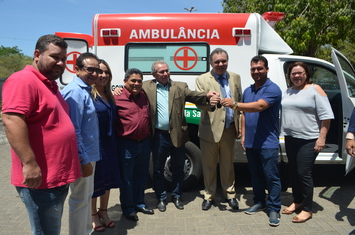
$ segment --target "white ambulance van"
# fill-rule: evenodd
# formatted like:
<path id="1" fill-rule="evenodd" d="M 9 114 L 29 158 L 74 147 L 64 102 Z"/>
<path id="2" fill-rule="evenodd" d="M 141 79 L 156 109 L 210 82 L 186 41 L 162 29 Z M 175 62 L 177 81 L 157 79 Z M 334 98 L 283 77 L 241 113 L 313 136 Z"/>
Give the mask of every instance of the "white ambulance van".
<path id="1" fill-rule="evenodd" d="M 82 52 L 90 52 L 107 61 L 112 69 L 113 74 L 112 89 L 123 84 L 124 73 L 129 68 L 138 68 L 144 73 L 144 80 L 153 79 L 150 73 L 152 63 L 157 60 L 163 60 L 168 62 L 172 80 L 186 82 L 190 89 L 194 90 L 196 76 L 211 70 L 208 58 L 211 51 L 218 47 L 225 49 L 229 55 L 229 64 L 228 69 L 241 75 L 242 86 L 243 90 L 253 83 L 249 70 L 251 57 L 263 54 L 269 60 L 269 78 L 280 86 L 283 92 L 288 88 L 285 76 L 288 65 L 296 61 L 303 61 L 311 67 L 313 81 L 321 86 L 327 94 L 335 116 L 328 134 L 326 147 L 316 159 L 316 163 L 347 164 L 347 172 L 352 169 L 352 158 L 347 156 L 344 145 L 345 134 L 355 101 L 355 75 L 353 67 L 343 55 L 334 49 L 332 53 L 333 64 L 319 59 L 292 55 L 293 51 L 275 31 L 264 18 L 269 20 L 273 17 L 279 18 L 278 13 L 268 13 L 265 18 L 256 13 L 167 13 L 151 14 L 95 14 L 92 23 L 92 35 L 59 32 L 55 33 L 65 39 L 69 45 L 66 71 L 60 79 L 61 89 L 72 80 L 75 74 L 74 69 L 76 59 Z M 200 111 L 192 104 L 187 103 L 185 113 L 186 119 L 189 124 L 190 140 L 186 145 L 185 184 L 185 189 L 193 187 L 200 179 L 202 175 L 201 158 L 197 133 L 199 123 Z M 238 141 L 235 148 L 235 162 L 246 162 L 246 157 Z M 166 180 L 171 181 L 170 162 L 168 158 L 165 169 Z M 287 160 L 283 143 L 283 137 L 280 135 L 280 156 Z"/>

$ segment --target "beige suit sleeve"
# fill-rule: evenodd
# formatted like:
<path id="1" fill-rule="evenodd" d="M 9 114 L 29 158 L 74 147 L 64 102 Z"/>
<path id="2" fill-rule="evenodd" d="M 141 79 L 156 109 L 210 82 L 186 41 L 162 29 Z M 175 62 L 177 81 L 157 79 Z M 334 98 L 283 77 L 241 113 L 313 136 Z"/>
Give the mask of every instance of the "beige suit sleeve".
<path id="1" fill-rule="evenodd" d="M 207 94 L 209 91 L 209 89 L 205 87 L 204 76 L 205 75 L 200 75 L 202 76 L 197 77 L 195 81 L 195 87 L 196 91 L 203 92 Z M 208 103 L 204 104 L 196 104 L 196 107 L 200 109 L 200 110 L 207 111 L 212 111 L 215 109 L 212 109 L 210 104 Z"/>

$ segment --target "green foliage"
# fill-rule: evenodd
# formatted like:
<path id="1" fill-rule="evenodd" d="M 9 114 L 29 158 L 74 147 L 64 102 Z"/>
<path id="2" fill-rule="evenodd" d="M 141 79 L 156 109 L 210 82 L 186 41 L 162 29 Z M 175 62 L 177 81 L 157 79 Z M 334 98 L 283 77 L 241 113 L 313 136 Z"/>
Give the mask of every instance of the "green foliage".
<path id="1" fill-rule="evenodd" d="M 343 42 L 339 44 L 336 49 L 342 52 L 342 53 L 349 61 L 353 66 L 355 69 L 355 49 L 354 44 L 352 44 L 348 42 Z M 332 62 L 331 57 L 331 46 L 327 45 L 320 48 L 319 49 L 316 54 L 316 57 L 321 58 L 330 62 Z"/>
<path id="2" fill-rule="evenodd" d="M 23 53 L 21 53 L 21 52 L 20 48 L 19 50 L 17 46 L 13 47 L 8 47 L 0 46 L 0 56 L 9 55 L 18 54 L 23 55 Z"/>
<path id="3" fill-rule="evenodd" d="M 285 0 L 262 1 L 250 0 L 224 0 L 223 3 L 224 12 L 239 12 L 243 13 L 250 12 L 256 12 L 260 14 L 269 11 L 275 11 L 284 12 L 287 17 L 275 25 L 275 29 L 279 34 L 287 43 L 293 49 L 295 54 L 308 56 L 324 58 L 324 50 L 332 46 L 343 52 L 343 54 L 347 54 L 354 65 L 355 55 L 354 53 L 355 39 L 354 35 L 355 31 L 354 25 L 355 19 L 355 0 L 301 0 L 297 1 Z"/>
<path id="4" fill-rule="evenodd" d="M 13 73 L 23 69 L 27 64 L 31 64 L 32 62 L 32 58 L 28 56 L 25 56 L 16 46 L 14 47 L 6 47 L 0 46 L 0 78 L 7 78 Z"/>
<path id="5" fill-rule="evenodd" d="M 337 49 L 341 51 L 347 59 L 349 59 L 350 62 L 353 66 L 355 69 L 355 47 L 354 43 L 343 42 L 339 45 L 338 45 Z"/>

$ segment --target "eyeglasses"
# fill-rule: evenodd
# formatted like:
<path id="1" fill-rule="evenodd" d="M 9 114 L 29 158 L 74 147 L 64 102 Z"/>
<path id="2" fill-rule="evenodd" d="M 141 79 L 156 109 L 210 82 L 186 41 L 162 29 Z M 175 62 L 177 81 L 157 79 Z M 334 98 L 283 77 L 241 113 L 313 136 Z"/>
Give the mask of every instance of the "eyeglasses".
<path id="1" fill-rule="evenodd" d="M 92 74 L 95 72 L 98 74 L 102 74 L 103 72 L 104 71 L 99 68 L 94 67 L 90 67 L 82 66 L 82 67 L 87 73 Z"/>
<path id="2" fill-rule="evenodd" d="M 306 72 L 294 72 L 296 73 L 291 73 L 292 78 L 293 77 L 297 75 L 303 76 L 305 73 Z"/>
<path id="3" fill-rule="evenodd" d="M 156 72 L 160 74 L 169 73 L 169 69 L 165 69 L 167 70 L 162 70 Z"/>

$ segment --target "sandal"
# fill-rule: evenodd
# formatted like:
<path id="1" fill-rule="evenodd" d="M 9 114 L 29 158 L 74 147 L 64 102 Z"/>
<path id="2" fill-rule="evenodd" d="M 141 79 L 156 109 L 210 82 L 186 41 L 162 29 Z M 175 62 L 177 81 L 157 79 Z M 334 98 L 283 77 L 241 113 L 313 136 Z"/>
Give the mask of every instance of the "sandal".
<path id="1" fill-rule="evenodd" d="M 296 211 L 297 211 L 301 210 L 302 206 L 302 204 L 298 204 L 292 203 L 290 206 L 284 209 L 283 209 L 281 213 L 284 214 L 291 214 L 295 212 Z M 293 204 L 295 205 L 295 209 L 294 210 L 290 209 L 289 209 Z"/>
<path id="2" fill-rule="evenodd" d="M 301 213 L 294 217 L 293 218 L 292 222 L 295 223 L 301 223 L 305 222 L 310 219 L 312 218 L 312 212 L 301 211 Z M 304 214 L 308 214 L 307 215 L 306 217 L 303 217 Z M 298 217 L 301 215 L 302 215 L 303 218 Z"/>
<path id="3" fill-rule="evenodd" d="M 95 226 L 97 224 L 94 222 L 94 218 L 91 220 L 93 220 L 92 225 L 93 230 L 99 232 L 104 232 L 105 230 L 104 226 L 101 225 Z M 98 213 L 91 214 L 92 216 L 93 217 L 99 216 L 98 217 L 99 222 L 100 220 L 100 218 Z"/>
<path id="4" fill-rule="evenodd" d="M 111 220 L 110 219 L 107 214 L 107 209 L 102 209 L 98 208 L 98 214 L 99 218 L 100 218 L 104 221 L 104 225 L 109 228 L 114 228 L 115 226 L 114 222 Z M 106 219 L 105 221 L 104 217 L 100 215 L 100 212 L 106 212 Z"/>

